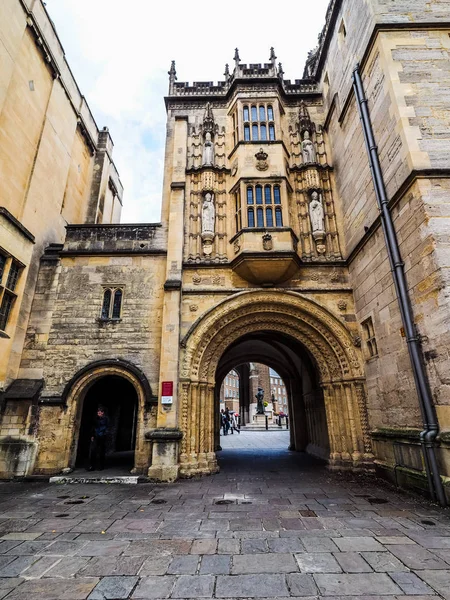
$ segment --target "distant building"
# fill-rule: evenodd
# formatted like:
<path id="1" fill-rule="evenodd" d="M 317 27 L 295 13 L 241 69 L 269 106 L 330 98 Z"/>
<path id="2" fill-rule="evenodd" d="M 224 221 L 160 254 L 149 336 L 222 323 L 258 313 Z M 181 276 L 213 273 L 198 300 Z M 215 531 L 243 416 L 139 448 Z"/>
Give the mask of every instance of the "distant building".
<path id="1" fill-rule="evenodd" d="M 239 384 L 239 375 L 235 370 L 231 370 L 226 376 L 222 384 L 220 392 L 220 408 L 232 410 L 239 415 L 240 407 Z"/>

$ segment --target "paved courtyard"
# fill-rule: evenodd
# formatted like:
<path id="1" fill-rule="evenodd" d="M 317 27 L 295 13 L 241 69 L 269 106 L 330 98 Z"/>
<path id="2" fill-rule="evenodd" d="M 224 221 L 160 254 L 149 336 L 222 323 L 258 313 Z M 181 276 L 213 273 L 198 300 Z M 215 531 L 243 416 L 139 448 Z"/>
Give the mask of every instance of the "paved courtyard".
<path id="1" fill-rule="evenodd" d="M 330 473 L 319 463 L 286 450 L 287 432 L 245 432 L 222 438 L 221 472 L 213 477 L 167 484 L 108 485 L 96 484 L 0 483 L 0 598 L 11 600 L 69 600 L 193 598 L 370 598 L 374 600 L 450 598 L 450 513 L 367 480 Z"/>

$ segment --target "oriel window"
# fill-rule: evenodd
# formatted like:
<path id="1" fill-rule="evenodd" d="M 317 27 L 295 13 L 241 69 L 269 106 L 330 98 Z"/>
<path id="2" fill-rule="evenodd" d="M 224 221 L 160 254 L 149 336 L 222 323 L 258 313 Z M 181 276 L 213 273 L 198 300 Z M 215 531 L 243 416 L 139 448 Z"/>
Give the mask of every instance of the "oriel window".
<path id="1" fill-rule="evenodd" d="M 256 227 L 260 228 L 269 227 L 283 227 L 283 220 L 281 202 L 281 193 L 279 185 L 271 185 L 267 184 L 263 186 L 258 184 L 254 186 L 247 186 L 247 227 L 252 228 Z M 255 211 L 254 204 L 256 204 L 256 213 Z"/>
<path id="2" fill-rule="evenodd" d="M 244 141 L 275 141 L 275 128 L 273 107 L 271 104 L 261 103 L 251 105 L 245 105 L 243 109 L 244 135 Z"/>

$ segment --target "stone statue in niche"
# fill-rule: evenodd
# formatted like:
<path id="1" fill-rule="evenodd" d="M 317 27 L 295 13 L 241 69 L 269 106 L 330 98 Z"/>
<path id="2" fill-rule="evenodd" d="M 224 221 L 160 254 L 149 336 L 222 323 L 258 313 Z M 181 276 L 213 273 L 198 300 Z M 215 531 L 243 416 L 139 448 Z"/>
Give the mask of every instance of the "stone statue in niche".
<path id="1" fill-rule="evenodd" d="M 325 231 L 324 220 L 324 211 L 322 202 L 321 198 L 318 193 L 314 191 L 311 196 L 311 201 L 309 207 L 310 216 L 313 235 L 316 233 L 322 233 Z"/>
<path id="2" fill-rule="evenodd" d="M 214 234 L 215 228 L 215 208 L 214 203 L 213 194 L 209 192 L 205 194 L 202 207 L 202 237 L 204 237 L 204 234 Z"/>
<path id="3" fill-rule="evenodd" d="M 214 145 L 212 139 L 211 133 L 207 132 L 205 135 L 205 140 L 204 144 L 203 153 L 202 166 L 212 166 L 214 163 Z"/>
<path id="4" fill-rule="evenodd" d="M 312 163 L 316 163 L 316 151 L 313 142 L 311 141 L 309 132 L 305 130 L 304 137 L 302 144 L 302 155 L 304 164 Z"/>

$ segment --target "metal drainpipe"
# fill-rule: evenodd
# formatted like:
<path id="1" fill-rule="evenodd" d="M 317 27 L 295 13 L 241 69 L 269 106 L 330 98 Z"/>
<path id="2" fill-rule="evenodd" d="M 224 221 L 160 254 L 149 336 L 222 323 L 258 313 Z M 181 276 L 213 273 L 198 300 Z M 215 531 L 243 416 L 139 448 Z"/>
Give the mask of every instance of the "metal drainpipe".
<path id="1" fill-rule="evenodd" d="M 435 441 L 439 431 L 439 427 L 432 400 L 427 376 L 424 366 L 420 344 L 413 318 L 411 306 L 403 263 L 400 252 L 396 233 L 389 207 L 384 180 L 381 168 L 366 98 L 358 64 L 353 72 L 352 80 L 363 130 L 382 226 L 402 320 L 406 335 L 406 339 L 424 426 L 424 430 L 420 435 L 423 451 L 425 466 L 430 493 L 433 499 L 437 499 L 441 506 L 446 506 L 446 497 L 439 471 L 435 450 Z"/>

